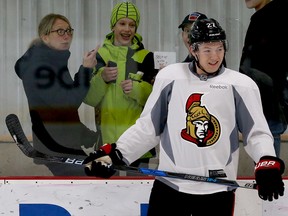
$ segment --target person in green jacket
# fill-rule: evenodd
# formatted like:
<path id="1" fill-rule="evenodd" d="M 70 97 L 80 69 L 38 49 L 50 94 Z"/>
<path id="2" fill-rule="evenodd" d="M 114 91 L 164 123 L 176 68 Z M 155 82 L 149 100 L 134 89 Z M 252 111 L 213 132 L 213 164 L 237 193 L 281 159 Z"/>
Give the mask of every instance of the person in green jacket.
<path id="1" fill-rule="evenodd" d="M 89 105 L 95 107 L 96 127 L 101 130 L 103 143 L 112 143 L 116 141 L 124 131 L 134 124 L 140 116 L 147 99 L 152 90 L 153 81 L 158 71 L 154 66 L 154 61 L 153 52 L 146 49 L 142 43 L 142 36 L 136 33 L 140 20 L 140 13 L 137 7 L 132 2 L 122 2 L 115 5 L 112 11 L 110 23 L 111 32 L 106 37 L 96 56 L 97 63 L 94 75 L 91 80 L 90 88 L 84 102 Z M 155 148 L 144 155 L 132 165 L 137 166 L 141 163 L 148 163 L 150 158 L 156 155 Z"/>

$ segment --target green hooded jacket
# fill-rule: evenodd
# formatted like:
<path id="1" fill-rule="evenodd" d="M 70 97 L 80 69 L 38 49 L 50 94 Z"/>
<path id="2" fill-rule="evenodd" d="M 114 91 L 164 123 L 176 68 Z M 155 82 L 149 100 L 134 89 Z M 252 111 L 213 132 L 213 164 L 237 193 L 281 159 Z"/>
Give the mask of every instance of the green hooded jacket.
<path id="1" fill-rule="evenodd" d="M 98 51 L 97 56 L 97 64 L 96 69 L 92 78 L 90 88 L 84 102 L 85 103 L 96 108 L 95 113 L 100 112 L 100 121 L 95 122 L 100 125 L 102 135 L 103 143 L 112 143 L 116 142 L 122 133 L 135 123 L 142 111 L 147 99 L 151 92 L 153 81 L 158 71 L 159 70 L 154 69 L 154 62 L 153 53 L 145 49 L 142 43 L 142 37 L 136 33 L 131 46 L 117 46 L 113 45 L 114 38 L 114 34 L 112 33 L 107 35 L 103 45 Z M 116 82 L 106 83 L 102 78 L 101 74 L 108 63 L 109 60 L 117 63 L 118 75 Z M 128 94 L 124 94 L 120 85 L 121 81 L 126 79 L 133 79 L 133 88 L 132 92 Z M 141 158 L 152 157 L 151 153 L 148 153 Z M 96 128 L 100 128 L 97 124 Z"/>

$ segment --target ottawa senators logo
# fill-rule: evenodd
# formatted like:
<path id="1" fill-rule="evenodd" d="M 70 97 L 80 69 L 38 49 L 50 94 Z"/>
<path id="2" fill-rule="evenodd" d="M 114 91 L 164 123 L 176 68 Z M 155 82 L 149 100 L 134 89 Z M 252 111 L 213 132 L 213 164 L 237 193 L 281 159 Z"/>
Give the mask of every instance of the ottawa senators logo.
<path id="1" fill-rule="evenodd" d="M 220 125 L 217 119 L 212 115 L 208 111 L 205 106 L 201 106 L 201 100 L 202 94 L 191 94 L 188 99 L 186 103 L 186 111 L 187 115 L 186 120 L 186 128 L 182 129 L 181 134 L 182 138 L 195 144 L 199 147 L 205 147 L 213 145 L 219 139 L 220 133 Z"/>

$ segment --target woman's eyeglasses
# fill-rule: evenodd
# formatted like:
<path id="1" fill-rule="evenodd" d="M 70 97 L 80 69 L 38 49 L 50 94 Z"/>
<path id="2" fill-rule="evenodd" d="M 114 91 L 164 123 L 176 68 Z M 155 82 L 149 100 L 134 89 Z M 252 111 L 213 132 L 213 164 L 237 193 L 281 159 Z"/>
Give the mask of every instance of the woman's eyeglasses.
<path id="1" fill-rule="evenodd" d="M 61 36 L 62 36 L 66 33 L 68 34 L 66 35 L 72 36 L 74 31 L 74 29 L 70 28 L 66 29 L 67 30 L 63 29 L 59 29 L 51 31 L 50 32 L 50 33 L 57 32 L 58 35 Z"/>

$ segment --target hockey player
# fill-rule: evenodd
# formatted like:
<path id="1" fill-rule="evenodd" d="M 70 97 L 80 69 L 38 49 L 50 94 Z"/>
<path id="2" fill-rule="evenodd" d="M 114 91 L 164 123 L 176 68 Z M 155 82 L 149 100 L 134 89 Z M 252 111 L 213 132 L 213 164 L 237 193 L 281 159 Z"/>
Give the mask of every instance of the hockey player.
<path id="1" fill-rule="evenodd" d="M 239 131 L 243 136 L 243 143 L 246 151 L 256 163 L 255 170 L 255 176 L 259 197 L 264 200 L 270 200 L 277 199 L 284 194 L 284 184 L 281 178 L 285 168 L 283 161 L 275 156 L 272 136 L 262 111 L 259 90 L 254 81 L 244 74 L 224 67 L 222 63 L 227 49 L 226 33 L 215 19 L 197 19 L 192 28 L 190 38 L 190 52 L 196 59 L 190 63 L 176 63 L 163 68 L 157 75 L 152 92 L 138 121 L 121 136 L 116 143 L 106 145 L 86 158 L 86 173 L 93 176 L 108 177 L 113 173 L 113 164 L 130 164 L 145 152 L 160 143 L 159 169 L 172 172 L 194 174 L 218 178 L 236 180 L 239 160 Z M 150 196 L 148 212 L 148 216 L 162 215 L 201 216 L 214 215 L 216 211 L 222 216 L 233 216 L 235 201 L 235 189 L 222 185 L 163 177 L 156 177 Z"/>

